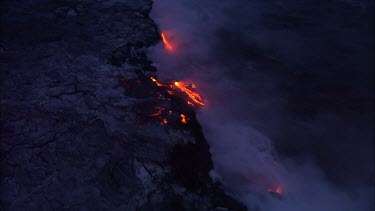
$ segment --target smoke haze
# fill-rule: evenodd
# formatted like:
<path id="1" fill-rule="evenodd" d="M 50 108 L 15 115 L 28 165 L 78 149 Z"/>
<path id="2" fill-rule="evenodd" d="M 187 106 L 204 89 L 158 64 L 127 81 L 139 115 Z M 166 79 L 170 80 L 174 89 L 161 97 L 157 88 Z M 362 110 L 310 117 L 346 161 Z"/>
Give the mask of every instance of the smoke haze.
<path id="1" fill-rule="evenodd" d="M 160 44 L 149 49 L 149 56 L 159 70 L 158 77 L 160 81 L 181 80 L 194 82 L 205 100 L 207 106 L 198 112 L 198 117 L 210 146 L 214 167 L 212 177 L 221 181 L 228 192 L 239 199 L 251 209 L 260 210 L 317 211 L 373 210 L 373 108 L 373 60 L 372 1 L 352 1 L 336 0 L 332 1 L 294 0 L 275 1 L 217 0 L 159 0 L 154 2 L 151 15 L 174 48 L 169 52 Z M 268 188 L 274 191 L 279 186 L 283 189 L 283 195 L 281 200 L 267 192 Z"/>

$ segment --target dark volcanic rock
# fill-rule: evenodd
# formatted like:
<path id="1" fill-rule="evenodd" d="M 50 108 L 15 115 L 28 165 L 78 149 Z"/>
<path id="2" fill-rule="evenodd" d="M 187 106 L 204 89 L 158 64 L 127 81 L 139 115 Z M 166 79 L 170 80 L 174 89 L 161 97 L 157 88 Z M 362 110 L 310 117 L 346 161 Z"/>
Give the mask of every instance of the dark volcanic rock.
<path id="1" fill-rule="evenodd" d="M 218 206 L 238 210 L 245 208 L 225 194 L 208 176 L 212 166 L 209 149 L 193 111 L 181 105 L 182 100 L 175 96 L 169 105 L 163 105 L 153 97 L 159 90 L 150 82 L 147 72 L 156 71 L 142 49 L 159 41 L 158 29 L 148 15 L 152 5 L 150 0 L 127 0 L 67 1 L 37 0 L 33 1 L 5 0 L 0 4 L 1 22 L 1 55 L 0 59 L 1 75 L 1 90 L 0 195 L 1 209 L 8 210 L 210 210 Z M 188 125 L 181 125 L 176 115 L 167 116 L 169 125 L 160 125 L 160 119 L 148 116 L 155 106 L 166 106 L 190 115 L 191 121 Z"/>

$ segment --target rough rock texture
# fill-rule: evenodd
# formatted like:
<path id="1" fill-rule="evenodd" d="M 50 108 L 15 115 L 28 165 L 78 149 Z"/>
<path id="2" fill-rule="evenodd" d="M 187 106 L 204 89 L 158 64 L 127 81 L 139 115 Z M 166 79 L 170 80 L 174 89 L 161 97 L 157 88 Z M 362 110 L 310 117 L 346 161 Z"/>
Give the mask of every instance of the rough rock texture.
<path id="1" fill-rule="evenodd" d="M 153 96 L 161 90 L 150 81 L 148 76 L 156 70 L 147 59 L 142 49 L 159 41 L 158 29 L 148 15 L 152 5 L 151 0 L 98 0 L 94 1 L 74 0 L 37 0 L 33 1 L 6 0 L 0 3 L 1 24 L 0 53 L 1 80 L 0 203 L 3 210 L 206 210 L 219 209 L 240 210 L 245 208 L 228 196 L 210 179 L 209 174 L 212 164 L 207 144 L 192 109 L 182 105 L 180 97 L 175 97 L 166 104 Z M 186 126 L 179 123 L 178 115 L 168 116 L 169 125 L 161 125 L 159 117 L 149 117 L 153 109 L 161 104 L 165 107 L 188 113 L 191 121 Z"/>

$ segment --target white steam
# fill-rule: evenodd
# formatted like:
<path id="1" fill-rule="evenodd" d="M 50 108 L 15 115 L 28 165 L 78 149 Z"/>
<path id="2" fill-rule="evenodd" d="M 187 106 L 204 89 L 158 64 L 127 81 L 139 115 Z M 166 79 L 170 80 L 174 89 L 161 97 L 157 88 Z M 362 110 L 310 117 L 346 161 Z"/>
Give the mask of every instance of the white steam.
<path id="1" fill-rule="evenodd" d="M 297 163 L 279 159 L 271 141 L 266 135 L 250 126 L 263 123 L 255 121 L 257 113 L 264 118 L 273 118 L 277 115 L 281 116 L 280 111 L 286 101 L 278 92 L 272 76 L 266 79 L 256 68 L 253 61 L 246 56 L 248 50 L 254 41 L 266 49 L 271 45 L 278 45 L 282 50 L 284 45 L 288 45 L 288 39 L 293 33 L 265 30 L 256 24 L 264 11 L 262 1 L 228 0 L 155 0 L 151 16 L 167 36 L 174 48 L 173 52 L 166 51 L 161 44 L 150 49 L 149 55 L 159 70 L 158 76 L 161 81 L 175 79 L 194 82 L 206 101 L 207 106 L 198 112 L 198 118 L 204 130 L 205 135 L 210 145 L 214 168 L 213 174 L 223 183 L 227 191 L 235 196 L 251 209 L 279 211 L 336 211 L 365 210 L 372 206 L 365 202 L 371 201 L 371 189 L 361 189 L 350 195 L 329 183 L 322 171 L 311 162 L 307 161 Z M 284 194 L 281 200 L 267 192 L 268 188 L 275 189 L 279 184 L 283 188 Z M 286 50 L 283 55 L 294 54 L 300 50 L 298 44 Z M 305 140 L 294 140 L 300 142 Z"/>

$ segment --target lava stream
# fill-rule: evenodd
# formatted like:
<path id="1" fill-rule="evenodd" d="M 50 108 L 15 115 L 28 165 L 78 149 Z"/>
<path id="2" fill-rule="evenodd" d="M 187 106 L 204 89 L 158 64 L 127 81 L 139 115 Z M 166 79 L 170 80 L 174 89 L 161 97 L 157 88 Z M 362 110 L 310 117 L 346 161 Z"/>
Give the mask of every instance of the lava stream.
<path id="1" fill-rule="evenodd" d="M 175 86 L 183 92 L 187 94 L 192 101 L 202 106 L 206 105 L 204 104 L 202 99 L 200 95 L 196 92 L 188 88 L 189 87 L 189 83 L 181 82 L 177 82 L 177 80 L 174 84 Z M 191 87 L 195 87 L 195 85 L 191 85 Z"/>
<path id="2" fill-rule="evenodd" d="M 165 35 L 163 34 L 165 33 L 161 33 L 162 40 L 166 49 L 171 52 L 172 50 L 173 52 L 173 47 L 167 39 Z"/>
<path id="3" fill-rule="evenodd" d="M 177 89 L 182 92 L 186 94 L 190 99 L 191 100 L 187 100 L 187 104 L 194 106 L 197 104 L 203 107 L 205 105 L 202 99 L 202 98 L 198 92 L 191 90 L 196 88 L 196 85 L 185 82 L 179 81 L 174 82 L 174 84 L 173 85 L 169 84 L 164 84 L 159 82 L 156 78 L 151 76 L 150 79 L 159 87 L 168 87 L 168 86 L 172 89 Z M 167 90 L 168 94 L 173 95 L 175 95 L 175 91 L 169 90 Z M 161 94 L 159 93 L 158 92 L 158 96 L 159 100 L 161 98 Z"/>
<path id="4" fill-rule="evenodd" d="M 166 86 L 156 80 L 155 78 L 151 76 L 150 78 L 156 85 L 160 87 L 161 86 Z"/>
<path id="5" fill-rule="evenodd" d="M 194 104 L 189 101 L 187 101 L 188 104 L 194 106 L 196 106 Z"/>

